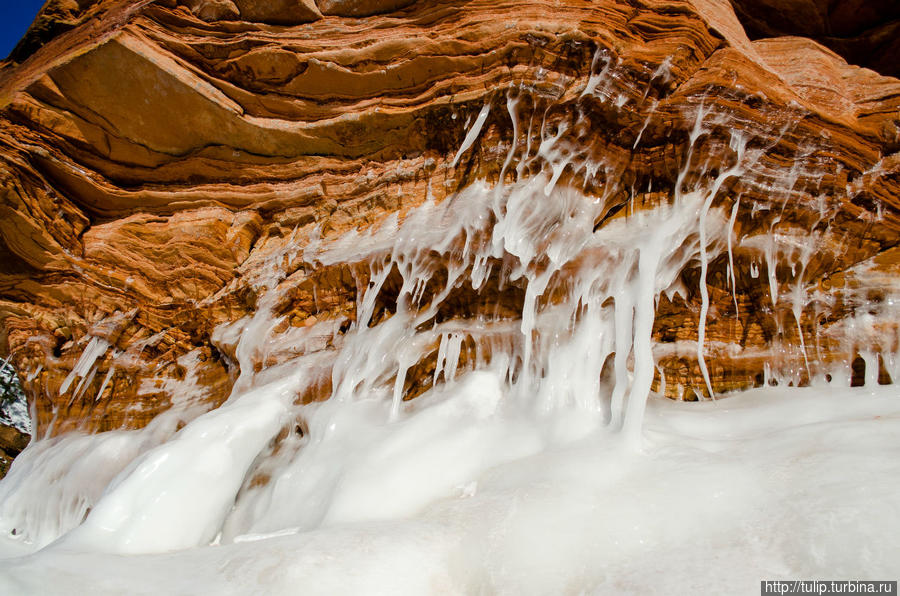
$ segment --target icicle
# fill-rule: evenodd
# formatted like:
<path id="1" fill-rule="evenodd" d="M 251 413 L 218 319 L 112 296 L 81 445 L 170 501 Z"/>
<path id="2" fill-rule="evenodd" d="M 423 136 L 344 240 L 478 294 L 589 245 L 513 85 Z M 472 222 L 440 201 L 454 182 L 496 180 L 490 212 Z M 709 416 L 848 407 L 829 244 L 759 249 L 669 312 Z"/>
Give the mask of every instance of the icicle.
<path id="1" fill-rule="evenodd" d="M 60 386 L 59 395 L 65 394 L 75 379 L 79 377 L 82 379 L 76 392 L 84 385 L 84 380 L 92 371 L 97 360 L 104 355 L 110 345 L 107 340 L 94 336 L 88 343 L 78 361 Z"/>
<path id="2" fill-rule="evenodd" d="M 451 167 L 456 167 L 461 157 L 472 145 L 478 137 L 485 122 L 489 114 L 490 108 L 490 104 L 486 103 L 481 109 L 471 128 L 469 130 L 463 142 L 451 163 Z"/>
<path id="3" fill-rule="evenodd" d="M 517 112 L 520 95 L 516 93 L 515 97 L 509 92 L 507 92 L 506 108 L 511 120 L 512 130 L 512 137 L 508 153 L 501 170 L 497 187 L 499 189 L 504 185 L 505 175 L 508 168 L 517 152 L 519 135 L 518 122 L 518 112 Z"/>
<path id="4" fill-rule="evenodd" d="M 739 195 L 734 202 L 729 220 L 727 241 L 728 247 L 728 268 L 729 278 L 735 309 L 735 317 L 739 318 L 739 313 L 737 296 L 737 292 L 733 254 L 734 227 L 739 209 L 741 197 Z"/>
<path id="5" fill-rule="evenodd" d="M 879 361 L 877 353 L 871 350 L 864 350 L 860 352 L 860 356 L 863 360 L 865 364 L 864 386 L 868 387 L 874 387 L 878 385 L 879 369 Z"/>

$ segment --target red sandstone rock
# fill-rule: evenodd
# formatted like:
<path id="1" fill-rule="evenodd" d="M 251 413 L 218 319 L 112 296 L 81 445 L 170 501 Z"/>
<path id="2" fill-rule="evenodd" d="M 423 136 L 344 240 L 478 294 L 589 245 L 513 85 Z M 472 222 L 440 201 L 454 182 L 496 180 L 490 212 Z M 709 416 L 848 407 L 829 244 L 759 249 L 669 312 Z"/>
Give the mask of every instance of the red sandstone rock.
<path id="1" fill-rule="evenodd" d="M 840 2 L 828 2 L 812 0 L 730 0 L 751 38 L 798 36 L 810 37 L 837 52 L 851 63 L 871 68 L 885 75 L 900 76 L 900 4 L 892 0 L 844 0 Z"/>
<path id="2" fill-rule="evenodd" d="M 560 181 L 598 197 L 616 184 L 614 217 L 672 199 L 699 107 L 710 111 L 710 125 L 691 153 L 686 185 L 710 178 L 729 156 L 730 133 L 740 127 L 759 156 L 752 175 L 724 183 L 715 202 L 728 210 L 737 202 L 734 291 L 725 257 L 711 263 L 707 282 L 715 315 L 706 326 L 712 384 L 718 392 L 763 383 L 766 361 L 797 369 L 796 382 L 809 380 L 798 348 L 800 331 L 821 362 L 854 361 L 857 347 L 842 340 L 837 328 L 858 313 L 860 288 L 883 293 L 895 267 L 900 211 L 900 81 L 852 65 L 809 39 L 789 37 L 751 41 L 725 0 L 391 2 L 206 0 L 186 2 L 104 2 L 66 9 L 71 29 L 55 35 L 21 64 L 5 64 L 0 82 L 0 353 L 10 352 L 37 412 L 36 434 L 143 426 L 176 398 L 214 406 L 227 396 L 236 373 L 234 345 L 212 331 L 254 312 L 258 296 L 252 279 L 292 242 L 302 245 L 316 226 L 327 239 L 422 204 L 430 187 L 436 201 L 480 178 L 496 181 L 512 137 L 512 122 L 502 109 L 491 111 L 479 139 L 455 168 L 450 165 L 472 119 L 486 102 L 502 106 L 509 89 L 521 89 L 521 122 L 536 115 L 550 127 L 566 125 L 566 139 L 612 173 L 594 180 L 567 169 Z M 358 262 L 311 270 L 290 257 L 278 312 L 291 327 L 341 326 L 355 317 L 356 284 L 367 281 L 368 269 Z M 654 333 L 668 396 L 688 398 L 706 392 L 694 351 L 699 325 L 699 272 L 696 266 L 683 271 L 685 294 L 660 300 Z M 773 256 L 781 292 L 801 281 L 836 297 L 827 305 L 810 304 L 798 327 L 784 302 L 772 303 L 770 286 L 748 273 L 763 256 L 760 241 L 776 233 L 785 238 L 822 232 L 822 244 L 799 275 L 783 253 Z M 511 320 L 522 310 L 523 290 L 490 282 L 480 297 L 460 288 L 440 316 L 470 318 L 488 310 Z M 91 377 L 59 391 L 92 338 L 110 343 Z M 404 389 L 407 397 L 417 395 L 434 369 L 433 353 L 412 368 Z M 388 282 L 378 307 L 381 319 L 392 315 L 398 289 Z M 259 368 L 287 360 L 296 353 L 258 355 Z M 606 66 L 603 94 L 582 93 Z M 303 400 L 327 398 L 330 384 L 325 380 Z M 797 178 L 788 192 L 771 191 L 790 172 Z M 846 273 L 867 262 L 884 276 Z M 339 336 L 311 347 L 327 354 Z"/>
<path id="3" fill-rule="evenodd" d="M 399 9 L 412 4 L 415 0 L 317 0 L 318 5 L 323 14 L 347 17 L 363 17 L 386 13 Z"/>

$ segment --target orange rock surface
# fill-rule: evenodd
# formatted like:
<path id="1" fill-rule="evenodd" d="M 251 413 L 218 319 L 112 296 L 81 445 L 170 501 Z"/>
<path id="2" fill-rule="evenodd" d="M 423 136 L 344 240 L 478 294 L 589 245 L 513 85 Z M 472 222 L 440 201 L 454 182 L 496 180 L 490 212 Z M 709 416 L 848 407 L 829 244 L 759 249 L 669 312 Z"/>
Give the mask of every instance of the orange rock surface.
<path id="1" fill-rule="evenodd" d="M 844 0 L 840 2 L 826 2 L 819 0 L 731 0 L 736 12 L 752 39 L 794 35 L 810 37 L 835 51 L 852 63 L 867 67 L 886 75 L 900 76 L 900 4 L 892 0 Z"/>
<path id="2" fill-rule="evenodd" d="M 0 72 L 0 354 L 9 353 L 37 410 L 36 435 L 142 426 L 177 400 L 211 408 L 226 398 L 237 375 L 234 343 L 213 333 L 256 310 L 258 273 L 279 257 L 288 274 L 277 310 L 293 328 L 334 321 L 335 333 L 307 349 L 328 352 L 355 314 L 356 288 L 369 274 L 361 262 L 311 269 L 285 249 L 302 249 L 316 227 L 326 239 L 406 213 L 431 195 L 439 201 L 480 178 L 496 183 L 511 144 L 533 153 L 544 129 L 558 131 L 585 163 L 605 164 L 601 174 L 566 167 L 559 182 L 610 201 L 608 216 L 595 225 L 674 198 L 678 185 L 711 181 L 735 160 L 732 131 L 739 130 L 755 160 L 752 170 L 723 182 L 714 203 L 734 215 L 733 271 L 724 255 L 710 263 L 706 281 L 711 304 L 705 336 L 713 387 L 717 392 L 761 384 L 775 365 L 795 383 L 808 382 L 812 365 L 843 362 L 861 375 L 857 354 L 894 351 L 897 331 L 889 325 L 863 346 L 845 334 L 845 326 L 891 298 L 900 228 L 900 81 L 854 65 L 803 36 L 750 39 L 728 0 L 469 0 L 314 0 L 61 1 L 48 4 L 31 35 Z M 681 272 L 685 292 L 660 299 L 653 337 L 667 395 L 689 398 L 706 392 L 695 355 L 701 302 L 699 263 Z M 522 288 L 489 285 L 479 296 L 460 288 L 441 317 L 471 318 L 488 306 L 514 317 L 521 311 Z M 452 165 L 471 122 L 485 104 L 494 105 L 474 146 Z M 416 396 L 435 362 L 424 356 L 407 377 L 406 397 Z M 91 344 L 102 347 L 109 346 L 81 375 L 70 374 Z M 797 323 L 788 295 L 799 284 L 810 291 Z M 394 309 L 389 282 L 379 300 L 383 318 Z M 259 368 L 287 360 L 290 352 L 260 355 Z M 519 97 L 516 128 L 504 105 L 510 93 Z M 303 399 L 322 399 L 329 391 L 328 379 Z M 807 245 L 814 248 L 800 268 L 797 254 Z M 704 115 L 703 135 L 692 139 L 699 115 Z"/>

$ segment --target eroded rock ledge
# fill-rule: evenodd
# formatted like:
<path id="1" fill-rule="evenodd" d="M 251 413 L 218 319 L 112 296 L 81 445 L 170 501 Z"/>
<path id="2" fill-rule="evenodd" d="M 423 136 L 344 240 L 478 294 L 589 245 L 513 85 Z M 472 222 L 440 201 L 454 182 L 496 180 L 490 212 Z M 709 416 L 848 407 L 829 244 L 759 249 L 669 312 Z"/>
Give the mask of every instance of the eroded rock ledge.
<path id="1" fill-rule="evenodd" d="M 312 267 L 300 257 L 309 239 L 377 225 L 392 213 L 405 214 L 431 196 L 440 201 L 481 178 L 494 183 L 537 172 L 515 170 L 518 163 L 560 168 L 559 185 L 575 187 L 610 206 L 596 226 L 672 199 L 686 188 L 709 188 L 737 159 L 735 130 L 753 166 L 716 184 L 713 204 L 733 214 L 733 251 L 710 262 L 705 281 L 711 309 L 704 329 L 712 384 L 716 392 L 758 385 L 774 378 L 800 384 L 818 372 L 846 369 L 847 378 L 891 378 L 897 335 L 892 314 L 900 218 L 900 81 L 854 66 L 808 38 L 784 37 L 750 40 L 727 0 L 478 1 L 332 0 L 281 2 L 218 0 L 116 2 L 65 3 L 65 27 L 45 23 L 45 44 L 18 64 L 6 63 L 0 75 L 0 352 L 9 352 L 37 412 L 36 435 L 142 426 L 177 400 L 209 409 L 226 398 L 238 373 L 235 345 L 215 329 L 253 314 L 265 286 L 260 277 L 276 258 L 286 272 L 276 310 L 286 329 L 334 327 L 327 338 L 303 344 L 326 355 L 355 318 L 357 291 L 371 273 L 364 262 Z M 682 271 L 682 291 L 660 299 L 654 331 L 661 380 L 672 398 L 706 394 L 694 348 L 701 323 L 700 264 Z M 497 288 L 478 297 L 462 286 L 439 317 L 468 319 L 488 308 L 512 318 L 521 308 L 522 288 Z M 542 139 L 556 134 L 572 152 L 562 160 L 532 161 Z M 434 351 L 413 367 L 403 390 L 413 397 L 434 368 Z M 472 147 L 452 163 L 471 125 L 487 104 L 488 113 Z M 391 316 L 398 288 L 389 280 L 379 300 L 379 318 Z M 277 352 L 258 356 L 255 367 L 273 366 L 298 354 Z M 299 399 L 322 399 L 330 390 L 326 378 L 318 391 Z M 510 96 L 518 102 L 515 114 L 505 108 Z"/>

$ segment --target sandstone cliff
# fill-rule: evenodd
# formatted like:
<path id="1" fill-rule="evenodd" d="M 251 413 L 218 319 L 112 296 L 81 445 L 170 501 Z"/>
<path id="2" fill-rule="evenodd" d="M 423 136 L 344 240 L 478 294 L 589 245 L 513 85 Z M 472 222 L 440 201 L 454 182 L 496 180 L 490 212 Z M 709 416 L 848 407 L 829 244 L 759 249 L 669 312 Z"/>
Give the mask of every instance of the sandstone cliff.
<path id="1" fill-rule="evenodd" d="M 392 213 L 404 215 L 430 197 L 438 202 L 480 179 L 495 183 L 546 170 L 609 207 L 594 227 L 671 200 L 686 187 L 711 189 L 710 201 L 731 215 L 730 251 L 681 271 L 681 291 L 660 298 L 653 332 L 659 369 L 655 385 L 677 399 L 709 393 L 693 348 L 703 327 L 712 389 L 722 392 L 777 380 L 801 384 L 820 372 L 845 369 L 848 381 L 891 380 L 897 337 L 893 313 L 900 217 L 900 81 L 852 64 L 807 37 L 777 37 L 785 28 L 752 20 L 752 42 L 728 0 L 468 0 L 301 0 L 278 2 L 246 0 L 52 2 L 0 74 L 0 353 L 9 353 L 37 410 L 37 435 L 143 426 L 176 399 L 208 409 L 228 397 L 241 360 L 225 326 L 253 314 L 267 289 L 265 273 L 276 262 L 284 271 L 272 334 L 330 326 L 328 332 L 302 349 L 327 354 L 356 317 L 358 291 L 372 273 L 364 263 L 344 262 L 311 267 L 301 256 L 311 238 L 334 239 L 348 230 L 376 226 Z M 525 289 L 488 282 L 479 293 L 462 283 L 442 308 L 440 320 L 471 319 L 489 311 L 513 319 L 520 313 Z M 411 398 L 435 369 L 436 346 L 411 367 L 402 391 Z M 401 282 L 392 273 L 378 298 L 378 320 L 392 316 Z M 242 359 L 259 369 L 290 360 L 297 350 L 276 350 Z M 569 153 L 539 156 L 541 141 L 555 135 Z M 328 376 L 301 400 L 328 397 Z M 745 22 L 763 3 L 735 2 Z M 469 148 L 454 160 L 476 121 L 481 127 Z M 741 161 L 740 175 L 721 176 Z"/>

